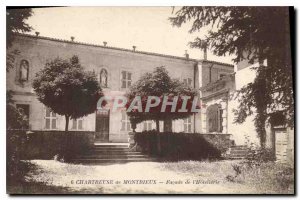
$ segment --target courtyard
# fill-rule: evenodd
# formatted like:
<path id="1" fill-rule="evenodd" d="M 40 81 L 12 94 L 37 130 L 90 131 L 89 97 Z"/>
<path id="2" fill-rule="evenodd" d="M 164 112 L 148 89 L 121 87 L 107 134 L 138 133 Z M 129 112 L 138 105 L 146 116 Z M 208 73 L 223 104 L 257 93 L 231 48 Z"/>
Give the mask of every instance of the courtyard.
<path id="1" fill-rule="evenodd" d="M 248 168 L 241 164 L 243 162 L 236 160 L 214 161 L 192 161 L 170 162 L 158 163 L 160 162 L 134 162 L 123 164 L 117 164 L 87 165 L 63 163 L 53 160 L 33 160 L 26 163 L 30 165 L 30 170 L 25 174 L 23 183 L 7 188 L 13 193 L 31 193 L 82 194 L 223 194 L 227 193 L 234 194 L 286 194 L 293 193 L 293 181 L 294 174 L 292 169 L 281 164 L 273 163 L 264 163 L 259 166 Z M 227 177 L 234 177 L 236 173 L 233 166 L 241 166 L 241 174 L 232 180 Z"/>

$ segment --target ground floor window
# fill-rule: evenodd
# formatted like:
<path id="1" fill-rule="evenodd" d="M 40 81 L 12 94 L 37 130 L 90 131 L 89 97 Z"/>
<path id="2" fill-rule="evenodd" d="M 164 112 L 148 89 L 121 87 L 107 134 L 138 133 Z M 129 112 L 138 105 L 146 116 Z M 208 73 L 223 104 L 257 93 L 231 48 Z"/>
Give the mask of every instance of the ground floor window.
<path id="1" fill-rule="evenodd" d="M 75 130 L 83 130 L 83 119 L 73 119 L 72 122 L 72 129 Z"/>
<path id="2" fill-rule="evenodd" d="M 143 124 L 143 131 L 148 131 L 153 130 L 153 121 L 144 121 Z"/>
<path id="3" fill-rule="evenodd" d="M 126 112 L 127 111 L 122 111 L 121 127 L 121 131 L 131 131 L 131 124 L 129 120 L 129 118 Z"/>
<path id="4" fill-rule="evenodd" d="M 193 132 L 192 131 L 192 117 L 187 117 L 189 118 L 184 119 L 183 123 L 184 127 L 184 132 L 189 133 Z"/>
<path id="5" fill-rule="evenodd" d="M 45 117 L 45 129 L 49 129 L 49 130 L 53 129 L 57 129 L 57 117 L 56 113 L 53 112 L 49 109 L 51 108 L 46 108 Z"/>

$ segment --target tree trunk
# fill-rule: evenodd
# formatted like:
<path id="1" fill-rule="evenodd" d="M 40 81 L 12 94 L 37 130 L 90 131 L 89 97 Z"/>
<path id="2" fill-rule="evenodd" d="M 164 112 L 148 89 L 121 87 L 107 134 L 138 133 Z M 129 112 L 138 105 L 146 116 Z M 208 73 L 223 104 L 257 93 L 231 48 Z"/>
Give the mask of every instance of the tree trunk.
<path id="1" fill-rule="evenodd" d="M 156 120 L 156 129 L 159 134 L 160 130 L 159 120 Z"/>
<path id="2" fill-rule="evenodd" d="M 159 120 L 156 120 L 156 124 L 157 134 L 157 154 L 160 155 L 161 153 L 161 147 L 160 134 L 159 135 L 160 131 Z"/>
<path id="3" fill-rule="evenodd" d="M 66 124 L 65 125 L 65 131 L 67 132 L 68 131 L 69 123 L 69 118 L 71 118 L 67 115 L 65 115 Z"/>

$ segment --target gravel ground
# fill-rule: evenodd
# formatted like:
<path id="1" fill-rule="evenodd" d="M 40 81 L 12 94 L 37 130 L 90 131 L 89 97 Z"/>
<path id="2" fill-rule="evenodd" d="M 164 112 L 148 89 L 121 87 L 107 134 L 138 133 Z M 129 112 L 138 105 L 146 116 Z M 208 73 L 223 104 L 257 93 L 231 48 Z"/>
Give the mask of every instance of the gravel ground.
<path id="1" fill-rule="evenodd" d="M 26 181 L 31 182 L 38 182 L 48 186 L 64 188 L 66 193 L 113 194 L 145 194 L 149 193 L 166 194 L 170 193 L 175 194 L 186 194 L 190 193 L 197 194 L 204 194 L 229 193 L 234 194 L 241 193 L 245 194 L 252 193 L 268 193 L 267 188 L 259 190 L 254 184 L 250 184 L 245 181 L 228 182 L 225 176 L 234 174 L 232 167 L 237 161 L 198 162 L 194 161 L 168 163 L 142 162 L 122 164 L 102 165 L 83 165 L 63 163 L 51 160 L 34 160 L 30 162 L 35 165 L 36 169 L 30 172 L 26 177 Z M 275 191 L 268 191 L 272 193 Z"/>

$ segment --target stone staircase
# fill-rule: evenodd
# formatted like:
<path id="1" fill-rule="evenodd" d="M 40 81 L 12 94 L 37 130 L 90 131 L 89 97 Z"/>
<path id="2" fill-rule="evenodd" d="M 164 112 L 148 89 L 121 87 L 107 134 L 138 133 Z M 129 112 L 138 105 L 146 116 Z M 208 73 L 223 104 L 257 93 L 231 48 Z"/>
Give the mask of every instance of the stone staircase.
<path id="1" fill-rule="evenodd" d="M 247 146 L 243 145 L 234 145 L 236 146 L 232 146 L 229 151 L 227 155 L 226 156 L 227 159 L 243 159 L 247 156 L 248 152 L 248 150 Z"/>
<path id="2" fill-rule="evenodd" d="M 72 160 L 73 163 L 84 164 L 109 164 L 118 163 L 139 162 L 152 162 L 157 160 L 155 159 L 150 157 L 140 152 L 133 151 L 129 149 L 129 144 L 127 143 L 99 143 L 94 145 L 91 149 L 83 153 Z"/>

